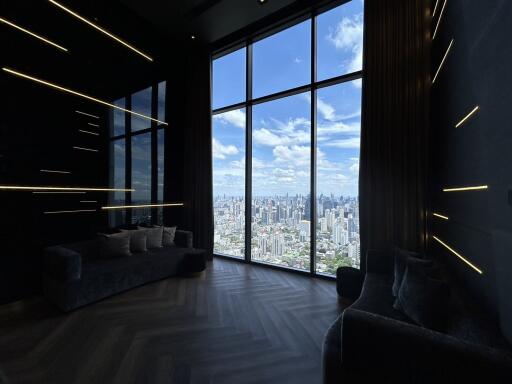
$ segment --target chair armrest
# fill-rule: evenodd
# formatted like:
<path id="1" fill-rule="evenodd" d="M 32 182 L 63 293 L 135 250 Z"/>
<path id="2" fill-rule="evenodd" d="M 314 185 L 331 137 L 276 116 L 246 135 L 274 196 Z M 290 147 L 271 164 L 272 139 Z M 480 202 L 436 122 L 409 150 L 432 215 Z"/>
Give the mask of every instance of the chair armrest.
<path id="1" fill-rule="evenodd" d="M 181 230 L 176 230 L 175 234 L 175 238 L 174 241 L 176 246 L 187 248 L 193 248 L 193 232 L 189 231 Z"/>
<path id="2" fill-rule="evenodd" d="M 341 352 L 342 365 L 350 369 L 367 371 L 370 366 L 373 372 L 382 379 L 397 383 L 463 382 L 463 378 L 469 382 L 476 377 L 486 377 L 487 382 L 512 382 L 512 358 L 505 352 L 482 346 L 465 343 L 457 338 L 424 328 L 360 310 L 349 308 L 344 311 L 342 319 Z"/>
<path id="3" fill-rule="evenodd" d="M 368 250 L 366 256 L 366 273 L 393 274 L 393 270 L 394 262 L 393 253 L 389 251 L 383 250 Z"/>
<path id="4" fill-rule="evenodd" d="M 56 280 L 62 282 L 68 282 L 80 280 L 82 269 L 82 258 L 80 254 L 70 249 L 59 246 L 52 246 L 54 247 L 49 247 L 44 250 L 44 272 Z"/>
<path id="5" fill-rule="evenodd" d="M 338 267 L 336 274 L 336 285 L 338 296 L 349 299 L 353 301 L 359 297 L 361 293 L 364 280 L 364 275 L 361 270 L 355 268 L 349 267 Z"/>

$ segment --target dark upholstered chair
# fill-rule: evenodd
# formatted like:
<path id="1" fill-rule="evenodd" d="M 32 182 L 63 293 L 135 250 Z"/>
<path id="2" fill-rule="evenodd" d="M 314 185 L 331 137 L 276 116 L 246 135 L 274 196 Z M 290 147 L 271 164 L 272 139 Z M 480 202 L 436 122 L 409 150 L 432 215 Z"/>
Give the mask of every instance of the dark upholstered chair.
<path id="1" fill-rule="evenodd" d="M 512 356 L 510 348 L 496 327 L 479 313 L 454 311 L 446 314 L 450 319 L 448 328 L 440 332 L 418 326 L 403 314 L 393 308 L 392 284 L 394 280 L 393 269 L 393 253 L 372 251 L 367 253 L 367 269 L 361 294 L 357 300 L 335 321 L 326 333 L 323 349 L 323 378 L 325 384 L 358 382 L 399 383 L 415 383 L 468 382 L 484 381 L 490 383 L 512 383 Z M 341 294 L 345 289 L 343 283 L 343 271 L 341 271 Z M 453 286 L 452 292 L 462 295 L 457 287 Z M 351 271 L 349 276 L 354 277 L 356 272 Z"/>

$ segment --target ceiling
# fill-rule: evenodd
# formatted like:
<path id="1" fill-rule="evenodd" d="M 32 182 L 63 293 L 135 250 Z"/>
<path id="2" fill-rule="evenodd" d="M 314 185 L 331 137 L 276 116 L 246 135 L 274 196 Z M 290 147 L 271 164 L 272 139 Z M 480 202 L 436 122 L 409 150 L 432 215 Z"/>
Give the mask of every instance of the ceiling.
<path id="1" fill-rule="evenodd" d="M 162 32 L 174 38 L 189 38 L 193 34 L 201 41 L 207 44 L 216 42 L 282 9 L 301 1 L 299 0 L 269 0 L 265 5 L 259 4 L 258 0 L 184 0 L 180 1 L 172 0 L 118 0 L 137 13 Z"/>

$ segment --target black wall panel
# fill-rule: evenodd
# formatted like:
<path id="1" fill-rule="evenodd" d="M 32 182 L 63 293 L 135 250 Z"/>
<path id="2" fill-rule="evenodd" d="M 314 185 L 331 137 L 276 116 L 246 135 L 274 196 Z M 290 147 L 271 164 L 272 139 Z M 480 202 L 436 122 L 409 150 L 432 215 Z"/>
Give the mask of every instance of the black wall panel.
<path id="1" fill-rule="evenodd" d="M 179 71 L 181 55 L 186 55 L 185 50 L 161 36 L 139 17 L 115 1 L 62 1 L 66 5 L 118 35 L 152 56 L 156 61 L 151 63 L 70 16 L 46 1 L 30 0 L 26 1 L 2 3 L 0 16 L 41 35 L 69 49 L 66 53 L 0 23 L 0 68 L 7 67 L 87 94 L 107 101 L 111 101 L 171 77 Z M 109 108 L 11 75 L 0 69 L 0 185 L 32 185 L 86 187 L 109 187 L 109 136 L 108 132 Z M 49 215 L 43 212 L 62 210 L 97 209 L 107 202 L 107 192 L 89 192 L 85 194 L 34 194 L 30 192 L 0 192 L 0 303 L 16 300 L 40 291 L 41 251 L 43 246 L 85 239 L 108 225 L 107 214 L 102 212 Z M 64 170 L 72 174 L 41 173 L 39 169 Z M 75 109 L 99 116 L 99 120 L 76 114 Z M 76 150 L 73 146 L 97 149 L 98 153 Z M 99 136 L 80 133 L 79 129 L 98 132 Z M 178 89 L 173 88 L 167 94 L 179 94 Z M 172 143 L 174 133 L 170 132 L 167 136 Z M 98 203 L 83 203 L 82 200 L 92 200 Z M 171 125 L 168 130 L 176 130 L 177 126 Z M 100 126 L 89 126 L 89 122 Z"/>
<path id="2" fill-rule="evenodd" d="M 450 41 L 454 38 L 454 44 L 432 89 L 432 210 L 450 217 L 449 222 L 433 217 L 431 233 L 441 239 L 483 270 L 483 274 L 478 274 L 431 238 L 431 250 L 440 257 L 447 260 L 475 299 L 475 306 L 480 305 L 501 321 L 503 331 L 512 339 L 512 305 L 507 295 L 512 289 L 512 202 L 508 199 L 512 189 L 512 73 L 512 45 L 509 40 L 511 30 L 512 2 L 505 0 L 482 1 L 474 0 L 448 0 L 433 45 L 432 75 L 436 71 Z M 470 186 L 488 185 L 489 190 L 445 193 L 442 188 Z M 459 128 L 454 126 L 477 105 L 481 108 L 475 115 Z M 433 21 L 433 31 L 440 15 L 439 9 Z M 439 0 L 441 8 L 445 0 Z"/>

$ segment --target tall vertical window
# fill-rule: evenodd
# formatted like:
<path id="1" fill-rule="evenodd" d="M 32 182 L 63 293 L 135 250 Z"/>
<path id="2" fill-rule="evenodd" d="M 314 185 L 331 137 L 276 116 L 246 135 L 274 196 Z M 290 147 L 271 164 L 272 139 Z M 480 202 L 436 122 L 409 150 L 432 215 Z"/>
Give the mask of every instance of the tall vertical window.
<path id="1" fill-rule="evenodd" d="M 289 27 L 248 41 L 243 48 L 215 57 L 212 64 L 213 76 L 213 182 L 215 233 L 215 254 L 238 257 L 252 262 L 269 264 L 306 271 L 315 274 L 334 275 L 339 266 L 360 266 L 358 185 L 361 120 L 361 108 L 363 28 L 363 0 L 353 0 Z"/>
<path id="2" fill-rule="evenodd" d="M 285 30 L 253 43 L 253 97 L 256 98 L 310 83 L 311 79 L 311 21 L 308 20 Z"/>
<path id="3" fill-rule="evenodd" d="M 238 109 L 213 116 L 213 158 L 214 170 L 213 174 L 214 202 L 214 252 L 240 258 L 244 258 L 245 246 L 245 129 L 246 122 L 245 110 Z"/>
<path id="4" fill-rule="evenodd" d="M 131 107 L 132 111 L 133 111 L 146 116 L 152 116 L 152 86 L 136 93 L 131 96 Z M 136 115 L 131 115 L 131 132 L 143 130 L 151 127 L 151 121 Z"/>
<path id="5" fill-rule="evenodd" d="M 131 194 L 131 203 L 135 205 L 151 204 L 151 184 L 152 168 L 151 159 L 152 155 L 151 140 L 151 132 L 133 136 L 131 140 L 131 185 L 134 190 Z M 151 222 L 151 208 L 139 208 L 132 210 L 132 223 L 145 222 Z"/>
<path id="6" fill-rule="evenodd" d="M 358 185 L 359 167 L 361 90 L 355 80 L 317 90 L 317 145 L 316 150 L 317 164 L 316 187 L 317 194 L 316 257 L 316 272 L 334 274 L 339 266 L 359 267 L 359 228 Z"/>
<path id="7" fill-rule="evenodd" d="M 111 150 L 110 148 L 111 157 L 110 161 L 111 165 L 111 172 L 110 177 L 112 181 L 111 184 L 112 188 L 119 189 L 126 189 L 126 176 L 125 172 L 126 168 L 126 151 L 125 138 L 121 139 L 113 140 L 110 144 Z M 122 224 L 125 222 L 125 212 L 122 210 L 109 212 L 111 216 L 110 218 L 111 224 L 114 226 Z M 125 192 L 119 192 L 117 191 L 112 193 L 110 201 L 111 205 L 123 205 L 125 202 Z"/>
<path id="8" fill-rule="evenodd" d="M 311 148 L 310 93 L 304 93 L 253 106 L 252 165 L 252 225 L 251 252 L 253 260 L 299 269 L 309 270 L 310 264 L 311 218 L 310 202 Z"/>
<path id="9" fill-rule="evenodd" d="M 110 200 L 111 205 L 144 205 L 162 203 L 164 190 L 164 149 L 165 125 L 157 125 L 154 121 L 117 110 L 113 110 L 111 120 L 110 183 L 111 187 L 133 189 L 133 192 L 117 192 L 111 193 Z M 166 88 L 165 81 L 113 102 L 114 104 L 155 119 L 165 122 Z M 163 210 L 151 208 L 138 208 L 127 210 L 113 210 L 110 215 L 110 224 L 114 226 L 127 223 L 150 223 L 159 224 L 163 223 Z"/>

